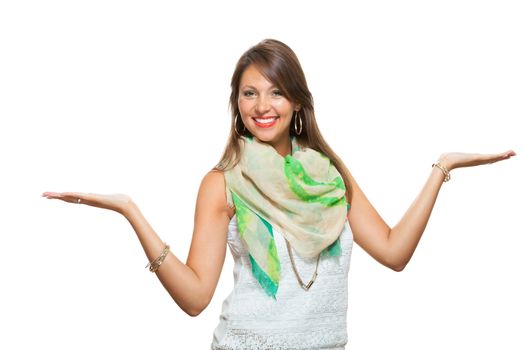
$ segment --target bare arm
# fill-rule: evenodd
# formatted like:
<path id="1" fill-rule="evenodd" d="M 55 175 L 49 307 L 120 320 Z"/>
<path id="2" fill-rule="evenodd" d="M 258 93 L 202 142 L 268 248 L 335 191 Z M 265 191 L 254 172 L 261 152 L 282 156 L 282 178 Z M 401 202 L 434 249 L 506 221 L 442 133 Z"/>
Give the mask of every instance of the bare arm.
<path id="1" fill-rule="evenodd" d="M 409 262 L 425 229 L 444 179 L 444 173 L 435 166 L 431 171 L 428 179 L 420 192 L 399 222 L 392 229 L 385 223 L 361 190 L 355 180 L 351 176 L 352 192 L 351 208 L 348 214 L 348 219 L 354 234 L 355 241 L 374 258 L 384 265 L 396 271 L 401 271 Z M 491 163 L 510 158 L 516 154 L 511 151 L 493 155 L 486 155 L 453 153 L 445 154 L 440 157 L 440 163 L 450 170 L 458 168 Z"/>
<path id="2" fill-rule="evenodd" d="M 205 309 L 211 300 L 218 282 L 225 258 L 227 229 L 230 219 L 229 214 L 230 210 L 226 203 L 224 178 L 222 173 L 215 171 L 208 173 L 202 181 L 197 198 L 194 222 L 194 230 L 187 262 L 184 263 L 170 252 L 156 273 L 159 279 L 170 295 L 183 311 L 192 316 L 196 316 Z M 55 198 L 70 202 L 75 202 L 80 199 L 81 203 L 116 211 L 124 215 L 133 227 L 149 261 L 156 259 L 164 249 L 164 243 L 147 221 L 140 211 L 137 205 L 128 197 L 124 195 L 102 195 L 67 192 L 62 194 L 47 192 L 43 194 L 48 198 Z"/>

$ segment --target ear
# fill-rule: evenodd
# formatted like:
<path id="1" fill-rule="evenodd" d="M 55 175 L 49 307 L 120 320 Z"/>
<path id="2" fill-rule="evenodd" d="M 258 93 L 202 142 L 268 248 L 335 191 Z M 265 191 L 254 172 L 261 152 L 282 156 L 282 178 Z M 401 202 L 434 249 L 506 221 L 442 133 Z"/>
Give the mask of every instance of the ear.
<path id="1" fill-rule="evenodd" d="M 297 104 L 296 106 L 295 104 L 294 111 L 298 112 L 300 111 L 302 106 L 299 104 Z"/>

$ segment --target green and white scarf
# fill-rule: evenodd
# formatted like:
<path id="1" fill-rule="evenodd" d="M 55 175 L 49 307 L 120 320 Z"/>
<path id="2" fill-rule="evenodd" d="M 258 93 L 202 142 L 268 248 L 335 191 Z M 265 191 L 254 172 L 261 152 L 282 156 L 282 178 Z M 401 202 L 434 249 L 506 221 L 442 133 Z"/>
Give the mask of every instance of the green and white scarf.
<path id="1" fill-rule="evenodd" d="M 320 254 L 324 255 L 337 256 L 342 253 L 338 238 L 344 227 L 347 209 L 344 181 L 330 159 L 321 153 L 309 148 L 299 148 L 296 139 L 292 137 L 292 155 L 281 156 L 272 146 L 253 137 L 241 137 L 241 161 L 233 168 L 225 172 L 227 200 L 230 206 L 235 205 L 238 230 L 241 238 L 248 248 L 253 274 L 267 294 L 274 298 L 278 289 L 281 269 L 273 234 L 273 228 L 279 231 L 299 255 L 305 258 L 313 258 Z"/>

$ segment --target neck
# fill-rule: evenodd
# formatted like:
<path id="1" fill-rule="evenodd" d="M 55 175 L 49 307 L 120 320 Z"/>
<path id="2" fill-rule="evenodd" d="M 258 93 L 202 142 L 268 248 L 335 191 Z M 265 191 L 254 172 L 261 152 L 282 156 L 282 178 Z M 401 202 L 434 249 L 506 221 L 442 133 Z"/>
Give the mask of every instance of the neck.
<path id="1" fill-rule="evenodd" d="M 284 140 L 276 144 L 272 144 L 272 145 L 279 154 L 283 157 L 284 157 L 289 154 L 291 154 L 292 148 L 291 143 L 291 139 L 292 138 L 288 137 Z"/>

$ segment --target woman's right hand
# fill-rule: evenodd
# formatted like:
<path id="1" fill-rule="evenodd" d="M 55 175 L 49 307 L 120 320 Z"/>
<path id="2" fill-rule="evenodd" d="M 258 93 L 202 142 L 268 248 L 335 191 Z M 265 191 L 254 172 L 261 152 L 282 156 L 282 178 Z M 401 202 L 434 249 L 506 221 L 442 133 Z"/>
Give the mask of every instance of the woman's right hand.
<path id="1" fill-rule="evenodd" d="M 41 196 L 51 199 L 58 199 L 67 202 L 77 204 L 83 204 L 95 207 L 112 210 L 122 214 L 124 214 L 125 210 L 133 203 L 130 197 L 124 194 L 112 194 L 108 195 L 88 193 L 72 192 L 63 192 L 59 193 L 55 192 L 44 192 Z"/>

